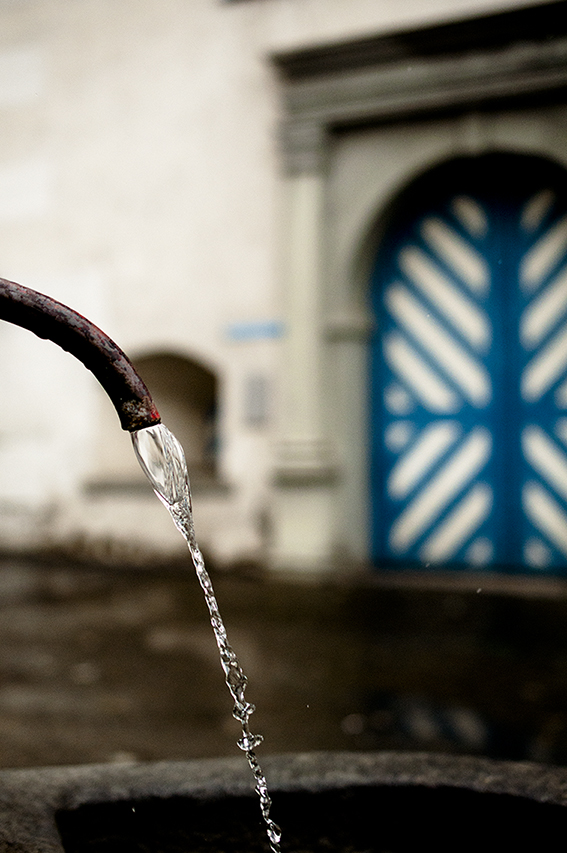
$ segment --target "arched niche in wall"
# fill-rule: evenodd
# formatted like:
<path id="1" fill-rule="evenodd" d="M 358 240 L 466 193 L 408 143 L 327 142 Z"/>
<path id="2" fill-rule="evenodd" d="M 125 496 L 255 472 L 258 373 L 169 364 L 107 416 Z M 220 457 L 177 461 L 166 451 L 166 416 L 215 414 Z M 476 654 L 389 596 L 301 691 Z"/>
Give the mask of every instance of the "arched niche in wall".
<path id="1" fill-rule="evenodd" d="M 203 363 L 171 352 L 157 352 L 133 358 L 133 364 L 148 387 L 164 422 L 180 441 L 184 449 L 193 486 L 213 481 L 217 476 L 216 451 L 216 419 L 219 384 L 218 376 Z M 96 451 L 88 487 L 91 492 L 136 489 L 148 485 L 134 457 L 129 438 L 118 426 L 111 407 L 104 405 L 101 409 Z"/>
<path id="2" fill-rule="evenodd" d="M 194 476 L 214 476 L 216 472 L 216 418 L 218 391 L 218 378 L 209 368 L 198 362 L 172 354 L 157 354 L 134 359 L 134 365 L 153 395 L 163 420 L 183 445 L 190 473 Z"/>

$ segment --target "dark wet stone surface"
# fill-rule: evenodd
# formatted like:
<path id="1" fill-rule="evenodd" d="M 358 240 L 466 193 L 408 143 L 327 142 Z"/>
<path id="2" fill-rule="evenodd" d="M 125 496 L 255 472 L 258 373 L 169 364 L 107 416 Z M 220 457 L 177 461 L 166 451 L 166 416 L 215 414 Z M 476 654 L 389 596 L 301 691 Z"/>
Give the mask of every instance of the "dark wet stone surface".
<path id="1" fill-rule="evenodd" d="M 504 591 L 447 585 L 436 588 L 363 581 L 296 584 L 254 576 L 212 574 L 229 637 L 250 680 L 246 697 L 256 705 L 252 728 L 266 736 L 258 755 L 309 750 L 430 750 L 567 764 L 567 592 L 564 586 L 520 596 Z M 10 561 L 0 564 L 0 765 L 4 768 L 135 760 L 179 759 L 240 754 L 235 744 L 238 733 L 201 592 L 192 570 L 125 572 Z"/>
<path id="2" fill-rule="evenodd" d="M 529 763 L 500 762 L 482 758 L 411 752 L 327 752 L 267 756 L 266 763 L 275 817 L 282 828 L 282 853 L 409 853 L 416 850 L 461 851 L 539 850 L 552 853 L 563 849 L 567 817 L 567 779 L 565 769 Z M 0 771 L 0 849 L 29 853 L 196 853 L 200 851 L 267 851 L 267 844 L 250 774 L 242 757 L 142 764 L 111 764 Z"/>
<path id="3" fill-rule="evenodd" d="M 515 850 L 563 851 L 567 825 L 567 808 L 502 794 L 486 794 L 446 787 L 434 789 L 401 786 L 340 789 L 306 795 L 302 793 L 279 793 L 276 798 L 279 820 L 286 830 L 282 842 L 282 853 L 410 853 L 427 849 L 442 853 Z M 83 806 L 76 810 L 58 813 L 58 825 L 66 853 L 243 853 L 265 853 L 267 846 L 263 829 L 258 819 L 257 803 L 249 797 L 202 801 L 173 797 L 166 800 L 155 799 Z"/>

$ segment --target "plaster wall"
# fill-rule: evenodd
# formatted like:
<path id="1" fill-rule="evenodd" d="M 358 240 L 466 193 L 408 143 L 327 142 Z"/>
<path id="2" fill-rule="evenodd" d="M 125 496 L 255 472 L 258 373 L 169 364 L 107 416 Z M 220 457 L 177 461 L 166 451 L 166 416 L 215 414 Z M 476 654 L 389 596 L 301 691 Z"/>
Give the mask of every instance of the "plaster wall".
<path id="1" fill-rule="evenodd" d="M 452 0 L 378 4 L 370 0 L 163 0 L 0 0 L 0 275 L 45 292 L 77 308 L 108 332 L 132 357 L 166 351 L 198 360 L 217 373 L 221 389 L 219 470 L 227 489 L 203 502 L 203 538 L 226 560 L 262 555 L 262 524 L 270 497 L 271 457 L 282 369 L 279 338 L 253 331 L 283 319 L 283 287 L 279 277 L 281 176 L 277 137 L 281 109 L 277 79 L 267 59 L 272 52 L 528 5 L 523 3 Z M 133 514 L 128 500 L 109 497 L 95 506 L 84 497 L 84 484 L 97 473 L 96 445 L 104 431 L 105 405 L 95 381 L 69 356 L 21 331 L 1 326 L 0 335 L 2 417 L 0 423 L 0 546 L 21 547 L 82 538 L 140 538 L 151 543 L 154 527 L 173 550 L 182 546 L 160 505 Z M 376 210 L 389 190 L 382 176 L 372 193 L 360 178 L 361 195 L 340 225 L 350 161 L 363 160 L 350 141 L 337 150 L 334 224 L 343 279 L 366 211 Z M 269 391 L 265 421 L 251 425 L 246 418 L 245 389 L 251 376 L 260 376 Z M 344 438 L 345 466 L 358 467 L 349 489 L 362 481 L 361 458 Z M 339 369 L 353 372 L 345 357 Z"/>

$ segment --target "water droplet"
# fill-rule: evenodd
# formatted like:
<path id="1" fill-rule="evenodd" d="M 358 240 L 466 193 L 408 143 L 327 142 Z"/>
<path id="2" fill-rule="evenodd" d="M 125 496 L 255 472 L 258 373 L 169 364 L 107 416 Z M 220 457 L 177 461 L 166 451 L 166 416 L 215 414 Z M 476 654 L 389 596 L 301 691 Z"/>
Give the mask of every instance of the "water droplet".
<path id="1" fill-rule="evenodd" d="M 277 844 L 281 841 L 281 836 L 282 834 L 279 826 L 272 821 L 271 820 L 268 829 L 268 836 L 271 842 Z"/>
<path id="2" fill-rule="evenodd" d="M 244 724 L 248 723 L 248 719 L 255 710 L 255 705 L 248 703 L 244 703 L 235 705 L 233 712 L 233 717 Z"/>
<path id="3" fill-rule="evenodd" d="M 243 694 L 247 683 L 247 678 L 239 667 L 233 663 L 228 669 L 226 676 L 226 682 L 231 692 L 238 695 Z"/>
<path id="4" fill-rule="evenodd" d="M 262 743 L 264 739 L 262 735 L 244 734 L 237 742 L 238 747 L 246 752 L 248 752 L 256 748 Z"/>

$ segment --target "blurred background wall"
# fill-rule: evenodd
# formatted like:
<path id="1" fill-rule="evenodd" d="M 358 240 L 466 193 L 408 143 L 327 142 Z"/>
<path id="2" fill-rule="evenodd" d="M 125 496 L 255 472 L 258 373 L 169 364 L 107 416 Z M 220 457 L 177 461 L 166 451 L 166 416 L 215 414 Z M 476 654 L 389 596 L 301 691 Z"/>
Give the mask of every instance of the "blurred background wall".
<path id="1" fill-rule="evenodd" d="M 439 0 L 393 4 L 348 0 L 0 0 L 0 275 L 51 295 L 85 314 L 117 341 L 141 370 L 168 425 L 184 443 L 194 485 L 197 532 L 204 549 L 217 564 L 257 561 L 282 569 L 323 571 L 337 564 L 360 565 L 374 558 L 372 505 L 368 360 L 377 317 L 370 298 L 372 268 L 394 200 L 418 175 L 457 156 L 474 156 L 493 150 L 538 156 L 567 166 L 565 32 L 559 25 L 565 4 Z M 128 440 L 97 383 L 68 354 L 4 323 L 0 329 L 0 546 L 8 550 L 56 550 L 115 561 L 138 562 L 179 553 L 185 547 L 136 467 Z"/>

